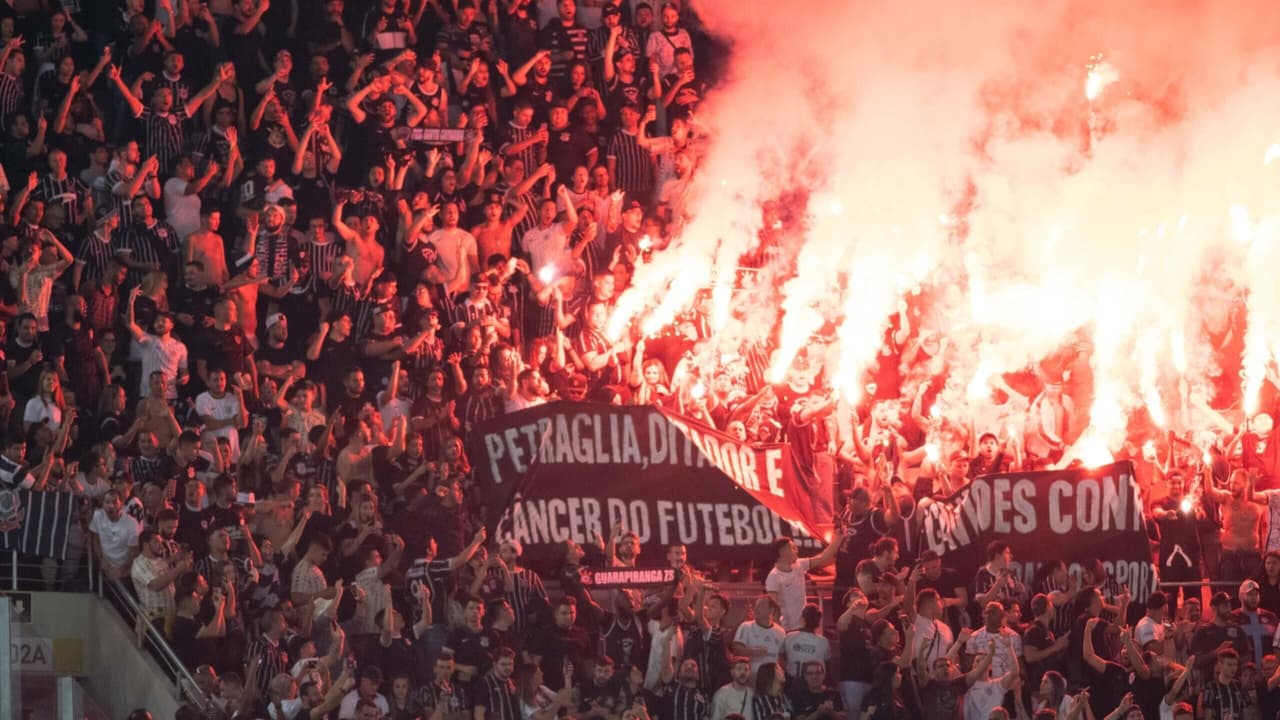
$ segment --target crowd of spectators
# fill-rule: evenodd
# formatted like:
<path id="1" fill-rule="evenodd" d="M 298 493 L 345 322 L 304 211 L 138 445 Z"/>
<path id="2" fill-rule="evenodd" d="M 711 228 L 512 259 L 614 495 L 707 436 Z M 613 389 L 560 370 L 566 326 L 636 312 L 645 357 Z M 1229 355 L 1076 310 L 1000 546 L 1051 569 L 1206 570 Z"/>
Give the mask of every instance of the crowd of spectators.
<path id="1" fill-rule="evenodd" d="M 0 308 L 5 373 L 0 395 L 0 486 L 75 493 L 83 509 L 64 561 L 44 560 L 38 580 L 56 589 L 82 588 L 88 553 L 108 578 L 127 587 L 197 679 L 207 703 L 183 709 L 187 717 L 466 720 L 859 720 L 959 718 L 1272 720 L 1280 711 L 1280 664 L 1273 649 L 1280 603 L 1280 494 L 1268 489 L 1279 443 L 1264 418 L 1205 451 L 1171 436 L 1147 456 L 1153 555 L 1164 581 L 1227 580 L 1203 613 L 1199 586 L 1134 603 L 1101 563 L 1051 564 L 1024 578 L 1008 545 L 993 545 L 976 577 L 961 577 L 938 556 L 913 549 L 915 508 L 978 474 L 1058 463 L 1080 429 L 1080 353 L 999 380 L 991 408 L 962 412 L 945 371 L 949 349 L 916 299 L 891 318 L 861 414 L 839 405 L 804 352 L 785 384 L 764 383 L 767 347 L 700 365 L 694 352 L 711 334 L 701 303 L 660 335 L 609 337 L 605 324 L 635 271 L 680 232 L 707 132 L 697 112 L 723 54 L 687 7 L 626 0 L 478 0 L 14 0 L 0 6 Z M 636 565 L 639 539 L 620 526 L 596 547 L 567 543 L 553 582 L 523 564 L 519 542 L 491 542 L 463 440 L 479 423 L 554 399 L 666 405 L 748 442 L 786 441 L 835 522 L 835 541 L 806 559 L 785 539 L 746 618 L 678 546 L 642 551 L 676 568 L 676 583 L 656 588 L 589 591 L 578 579 L 581 564 Z M 769 205 L 759 251 L 742 260 L 746 274 L 775 256 L 786 208 Z M 834 564 L 830 618 L 811 599 L 806 573 Z"/>

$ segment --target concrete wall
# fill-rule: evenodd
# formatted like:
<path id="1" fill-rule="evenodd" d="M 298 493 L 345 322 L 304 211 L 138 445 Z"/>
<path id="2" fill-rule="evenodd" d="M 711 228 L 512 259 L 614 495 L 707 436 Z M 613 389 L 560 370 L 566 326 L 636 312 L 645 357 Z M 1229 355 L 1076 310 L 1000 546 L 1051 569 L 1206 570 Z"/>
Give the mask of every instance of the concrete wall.
<path id="1" fill-rule="evenodd" d="M 146 651 L 138 648 L 133 631 L 107 601 L 91 594 L 47 593 L 31 593 L 31 623 L 27 626 L 13 625 L 14 638 L 21 635 L 62 639 L 79 639 L 82 644 L 83 676 L 79 679 L 84 689 L 111 717 L 122 718 L 135 708 L 146 707 L 157 720 L 168 720 L 173 717 L 179 704 L 177 692 L 164 673 Z"/>

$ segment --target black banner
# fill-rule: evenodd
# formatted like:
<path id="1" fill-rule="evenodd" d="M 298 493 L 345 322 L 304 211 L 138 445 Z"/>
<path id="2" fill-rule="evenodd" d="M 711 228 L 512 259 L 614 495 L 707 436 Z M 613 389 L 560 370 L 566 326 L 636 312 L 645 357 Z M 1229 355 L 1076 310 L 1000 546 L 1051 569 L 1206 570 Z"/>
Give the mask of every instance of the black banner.
<path id="1" fill-rule="evenodd" d="M 998 539 L 1009 543 L 1014 552 L 1013 574 L 1034 593 L 1032 582 L 1042 563 L 1063 559 L 1073 575 L 1080 572 L 1079 563 L 1100 558 L 1113 580 L 1129 588 L 1133 602 L 1145 602 L 1157 582 L 1149 544 L 1141 490 L 1136 481 L 1132 462 L 1122 462 L 1094 469 L 999 474 L 979 477 L 948 499 L 922 504 L 916 518 L 920 549 L 933 549 L 944 556 L 947 566 L 969 579 L 984 562 L 987 544 Z"/>
<path id="2" fill-rule="evenodd" d="M 777 537 L 795 537 L 800 547 L 818 547 L 814 503 L 785 445 L 750 445 L 681 416 L 649 406 L 615 406 L 592 403 L 556 402 L 502 417 L 481 425 L 470 437 L 468 450 L 487 511 L 491 536 L 521 541 L 528 561 L 546 567 L 560 563 L 565 539 L 586 545 L 608 536 L 616 522 L 637 533 L 643 547 L 642 561 L 657 562 L 669 544 L 685 544 L 692 562 L 770 560 L 769 546 Z"/>

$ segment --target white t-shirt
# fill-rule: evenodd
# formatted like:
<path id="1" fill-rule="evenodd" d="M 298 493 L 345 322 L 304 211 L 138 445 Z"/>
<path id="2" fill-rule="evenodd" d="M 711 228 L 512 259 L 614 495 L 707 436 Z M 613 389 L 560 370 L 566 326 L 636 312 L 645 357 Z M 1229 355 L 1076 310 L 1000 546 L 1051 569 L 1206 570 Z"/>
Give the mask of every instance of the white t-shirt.
<path id="1" fill-rule="evenodd" d="M 796 561 L 790 570 L 784 571 L 775 566 L 767 575 L 765 583 L 766 592 L 775 594 L 781 609 L 781 624 L 786 631 L 799 629 L 803 626 L 801 615 L 805 602 L 806 583 L 805 574 L 809 569 L 811 561 L 808 557 Z"/>
<path id="2" fill-rule="evenodd" d="M 928 650 L 927 660 L 932 668 L 932 661 L 945 656 L 954 639 L 953 635 L 950 629 L 945 623 L 927 618 L 922 615 L 917 614 L 914 621 L 915 630 L 911 652 L 911 658 L 918 658 L 923 650 Z"/>
<path id="3" fill-rule="evenodd" d="M 965 694 L 964 701 L 964 720 L 988 720 L 993 709 L 1001 704 L 1006 693 L 1002 678 L 990 680 L 980 680 L 974 683 Z"/>
<path id="4" fill-rule="evenodd" d="M 1149 616 L 1144 616 L 1137 624 L 1134 631 L 1134 637 L 1135 643 L 1139 648 L 1143 648 L 1147 643 L 1154 642 L 1163 642 L 1166 636 L 1166 628 L 1164 624 L 1155 621 Z"/>
<path id="5" fill-rule="evenodd" d="M 121 566 L 129 559 L 130 548 L 138 546 L 138 537 L 141 529 L 137 521 L 128 514 L 122 512 L 120 518 L 114 521 L 110 520 L 104 509 L 97 509 L 94 513 L 90 526 L 90 532 L 97 535 L 105 558 L 114 565 Z"/>
<path id="6" fill-rule="evenodd" d="M 165 211 L 165 217 L 181 239 L 200 229 L 200 219 L 201 201 L 198 194 L 185 194 L 188 182 L 177 177 L 173 177 L 165 182 L 163 189 L 163 196 Z"/>
<path id="7" fill-rule="evenodd" d="M 965 647 L 965 652 L 973 657 L 986 653 L 991 640 L 995 639 L 995 654 L 989 672 L 989 677 L 998 678 L 1015 669 L 1008 648 L 1012 646 L 1014 654 L 1021 658 L 1023 654 L 1021 637 L 1010 629 L 1002 627 L 999 633 L 991 633 L 984 627 L 969 637 Z"/>
<path id="8" fill-rule="evenodd" d="M 754 674 L 763 664 L 777 661 L 785 639 L 785 633 L 781 627 L 775 623 L 766 628 L 752 620 L 740 624 L 735 633 L 734 642 L 740 643 L 746 646 L 766 649 L 766 655 L 752 659 L 752 673 Z"/>
<path id="9" fill-rule="evenodd" d="M 63 414 L 61 409 L 55 404 L 44 400 L 38 395 L 28 400 L 24 410 L 23 418 L 24 422 L 36 423 L 47 420 L 51 429 L 59 430 Z"/>
<path id="10" fill-rule="evenodd" d="M 135 346 L 137 356 L 141 363 L 141 374 L 139 382 L 139 397 L 148 397 L 150 393 L 150 377 L 155 372 L 162 372 L 165 377 L 165 399 L 172 400 L 178 397 L 178 377 L 188 372 L 188 351 L 185 344 L 173 337 L 162 338 L 144 331 L 141 338 L 137 339 Z"/>
<path id="11" fill-rule="evenodd" d="M 541 271 L 546 265 L 559 262 L 565 257 L 569 243 L 569 239 L 564 230 L 562 223 L 557 222 L 546 228 L 536 227 L 527 231 L 521 239 L 521 247 L 529 255 L 531 268 L 535 273 Z"/>
<path id="12" fill-rule="evenodd" d="M 216 420 L 225 420 L 240 418 L 240 402 L 234 393 L 226 392 L 222 398 L 215 398 L 207 391 L 197 396 L 195 406 L 198 415 L 211 417 Z M 217 438 L 222 437 L 227 438 L 230 443 L 233 460 L 238 459 L 240 452 L 237 427 L 229 426 L 213 430 L 205 430 L 202 439 L 206 447 L 213 447 Z"/>
<path id="13" fill-rule="evenodd" d="M 802 669 L 805 663 L 816 661 L 825 664 L 830 658 L 830 644 L 827 638 L 817 634 L 801 630 L 786 633 L 784 644 L 784 653 L 787 665 L 786 670 L 787 675 L 794 678 L 800 678 L 802 674 Z"/>
<path id="14" fill-rule="evenodd" d="M 340 704 L 338 714 L 339 720 L 354 720 L 356 706 L 360 699 L 358 689 L 354 689 L 344 696 Z M 389 714 L 390 710 L 390 706 L 385 698 L 382 694 L 377 694 L 374 699 L 375 704 L 379 707 L 383 715 Z"/>

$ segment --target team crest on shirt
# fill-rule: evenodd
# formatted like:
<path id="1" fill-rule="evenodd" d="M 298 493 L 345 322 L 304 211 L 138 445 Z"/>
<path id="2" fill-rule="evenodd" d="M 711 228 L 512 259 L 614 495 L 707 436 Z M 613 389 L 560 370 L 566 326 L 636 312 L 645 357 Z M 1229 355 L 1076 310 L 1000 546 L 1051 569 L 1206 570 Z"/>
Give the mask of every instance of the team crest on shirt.
<path id="1" fill-rule="evenodd" d="M 13 489 L 0 489 L 0 529 L 15 529 L 20 526 L 23 513 L 21 498 Z"/>
<path id="2" fill-rule="evenodd" d="M 490 647 L 490 639 L 486 636 L 482 636 L 479 641 L 481 646 L 486 649 Z"/>
<path id="3" fill-rule="evenodd" d="M 166 118 L 170 125 L 177 125 L 178 120 L 176 116 L 172 114 L 168 114 Z"/>

